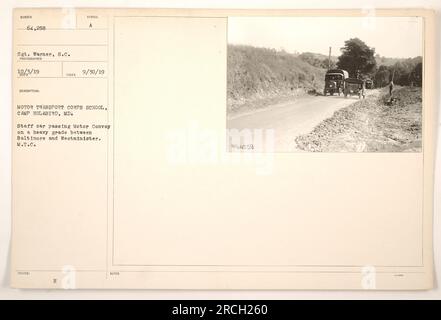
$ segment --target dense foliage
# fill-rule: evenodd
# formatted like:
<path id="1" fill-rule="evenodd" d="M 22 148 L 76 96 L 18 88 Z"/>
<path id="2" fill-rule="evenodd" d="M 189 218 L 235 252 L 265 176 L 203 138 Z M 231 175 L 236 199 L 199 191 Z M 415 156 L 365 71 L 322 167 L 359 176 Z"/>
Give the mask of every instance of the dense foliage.
<path id="1" fill-rule="evenodd" d="M 417 58 L 412 58 L 401 60 L 390 66 L 381 65 L 378 69 L 374 76 L 374 81 L 377 87 L 382 87 L 388 84 L 392 79 L 395 84 L 406 86 L 422 86 L 422 57 L 415 57 Z"/>

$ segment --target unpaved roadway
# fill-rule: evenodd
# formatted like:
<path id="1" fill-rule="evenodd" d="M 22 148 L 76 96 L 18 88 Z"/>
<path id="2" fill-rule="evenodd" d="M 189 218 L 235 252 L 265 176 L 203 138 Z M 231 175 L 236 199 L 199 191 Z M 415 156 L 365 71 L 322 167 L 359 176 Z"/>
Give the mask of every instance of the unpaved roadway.
<path id="1" fill-rule="evenodd" d="M 274 151 L 281 152 L 297 151 L 295 139 L 299 134 L 306 134 L 310 132 L 322 121 L 332 116 L 334 112 L 355 102 L 358 101 L 358 96 L 354 96 L 346 98 L 343 95 L 339 96 L 336 95 L 332 96 L 308 96 L 297 98 L 295 100 L 271 106 L 256 111 L 252 113 L 234 115 L 227 118 L 227 129 L 264 129 L 274 129 L 275 138 L 274 145 Z M 371 90 L 367 94 L 371 94 L 376 90 Z"/>

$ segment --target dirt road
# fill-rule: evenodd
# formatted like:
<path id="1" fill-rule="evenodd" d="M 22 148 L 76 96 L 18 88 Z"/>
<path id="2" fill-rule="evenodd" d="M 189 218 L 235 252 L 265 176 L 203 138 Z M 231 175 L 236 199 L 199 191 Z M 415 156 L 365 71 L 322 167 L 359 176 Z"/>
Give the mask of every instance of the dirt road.
<path id="1" fill-rule="evenodd" d="M 335 111 L 347 106 L 359 100 L 356 96 L 345 98 L 343 95 L 339 96 L 308 96 L 299 98 L 293 101 L 275 105 L 252 113 L 232 116 L 227 119 L 227 129 L 274 129 L 275 139 L 274 145 L 275 151 L 282 152 L 297 151 L 295 139 L 298 135 L 308 133 L 313 130 L 315 126 L 325 119 L 331 117 Z"/>

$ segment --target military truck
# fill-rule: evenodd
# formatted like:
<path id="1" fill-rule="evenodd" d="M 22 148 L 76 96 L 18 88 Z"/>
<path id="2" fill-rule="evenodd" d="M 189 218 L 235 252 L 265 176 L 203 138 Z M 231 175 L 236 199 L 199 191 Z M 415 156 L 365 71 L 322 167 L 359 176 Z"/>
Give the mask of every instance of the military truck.
<path id="1" fill-rule="evenodd" d="M 324 93 L 325 97 L 328 93 L 333 96 L 336 92 L 339 96 L 344 91 L 344 87 L 345 81 L 349 76 L 348 72 L 346 70 L 338 69 L 332 69 L 328 70 L 325 76 L 325 82 Z"/>

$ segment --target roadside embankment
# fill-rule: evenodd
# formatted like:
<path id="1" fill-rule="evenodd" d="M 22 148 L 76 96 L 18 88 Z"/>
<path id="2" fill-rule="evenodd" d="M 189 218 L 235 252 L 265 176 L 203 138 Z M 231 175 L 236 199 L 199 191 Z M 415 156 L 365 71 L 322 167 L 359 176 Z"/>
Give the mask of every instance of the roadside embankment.
<path id="1" fill-rule="evenodd" d="M 323 121 L 309 133 L 295 138 L 299 150 L 318 152 L 421 152 L 422 142 L 422 95 L 420 87 L 399 87 L 393 93 L 394 102 L 390 103 L 388 94 L 385 89 L 378 90 L 375 94 L 371 94 L 365 99 L 358 101 L 351 105 L 334 113 L 333 116 Z"/>

